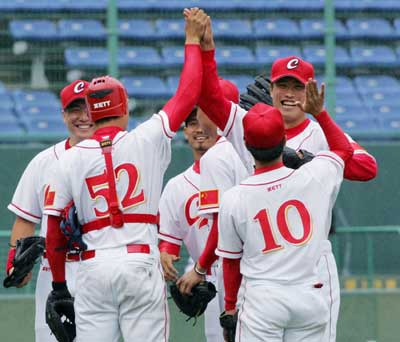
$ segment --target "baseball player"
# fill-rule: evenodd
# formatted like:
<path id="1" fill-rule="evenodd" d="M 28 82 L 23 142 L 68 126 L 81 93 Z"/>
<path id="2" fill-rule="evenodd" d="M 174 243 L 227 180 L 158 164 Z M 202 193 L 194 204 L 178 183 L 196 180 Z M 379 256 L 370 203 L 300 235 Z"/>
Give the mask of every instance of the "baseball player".
<path id="1" fill-rule="evenodd" d="M 167 280 L 177 280 L 177 271 L 173 266 L 173 262 L 178 260 L 180 246 L 183 242 L 187 248 L 190 256 L 197 261 L 205 246 L 213 220 L 209 221 L 208 217 L 200 217 L 198 212 L 199 194 L 199 189 L 204 183 L 204 179 L 208 180 L 210 175 L 210 169 L 204 170 L 203 158 L 210 160 L 210 153 L 213 149 L 212 156 L 224 159 L 226 149 L 226 145 L 230 146 L 231 151 L 236 155 L 236 160 L 232 158 L 225 159 L 225 163 L 229 163 L 233 159 L 232 168 L 237 163 L 242 164 L 239 158 L 230 143 L 225 138 L 218 136 L 216 127 L 198 107 L 195 112 L 186 120 L 185 134 L 192 148 L 195 161 L 194 165 L 184 172 L 170 180 L 164 190 L 160 202 L 160 231 L 159 231 L 161 258 L 165 275 Z M 222 297 L 222 307 L 217 299 L 212 300 L 208 305 L 205 314 L 205 334 L 208 342 L 215 341 L 222 341 L 222 331 L 217 319 L 223 307 L 223 294 Z M 224 79 L 219 79 L 219 83 L 225 97 L 230 100 L 238 103 L 238 91 L 234 84 Z M 222 274 L 218 270 L 218 266 L 216 262 L 210 264 L 209 271 L 206 279 L 218 286 L 217 280 Z M 229 182 L 232 177 L 231 174 L 225 182 Z M 199 125 L 198 117 L 204 121 Z M 214 172 L 210 176 L 218 176 Z M 218 147 L 214 145 L 217 140 Z M 203 177 L 203 171 L 207 176 Z M 219 284 L 223 287 L 221 280 Z M 208 126 L 205 121 L 209 122 Z"/>
<path id="2" fill-rule="evenodd" d="M 89 83 L 82 80 L 77 80 L 64 88 L 60 94 L 63 111 L 63 118 L 69 132 L 69 138 L 58 143 L 41 152 L 32 159 L 21 177 L 11 202 L 8 207 L 16 216 L 11 235 L 9 255 L 7 265 L 7 275 L 13 271 L 11 261 L 15 252 L 15 244 L 18 239 L 34 235 L 35 225 L 41 222 L 46 195 L 49 191 L 48 184 L 48 171 L 64 152 L 79 142 L 91 136 L 94 132 L 93 125 L 88 116 L 84 96 Z M 47 258 L 43 257 L 37 279 L 35 298 L 35 339 L 39 342 L 56 341 L 45 322 L 45 305 L 47 297 L 51 290 L 51 273 Z M 75 293 L 75 275 L 77 267 L 77 257 L 71 254 L 67 256 L 68 263 L 66 272 L 68 280 L 71 285 L 71 292 Z M 32 277 L 31 272 L 22 282 L 19 287 L 25 286 Z M 40 231 L 40 236 L 46 237 L 46 226 L 42 223 Z"/>
<path id="3" fill-rule="evenodd" d="M 122 84 L 114 78 L 106 76 L 93 79 L 89 86 L 86 98 L 90 116 L 95 123 L 96 130 L 93 136 L 79 144 L 62 156 L 54 171 L 50 189 L 54 192 L 54 199 L 49 200 L 44 212 L 48 215 L 47 250 L 53 278 L 53 293 L 69 295 L 65 277 L 65 238 L 59 228 L 59 212 L 71 199 L 75 203 L 83 237 L 88 249 L 81 253 L 81 262 L 78 269 L 75 299 L 74 303 L 77 341 L 118 341 L 121 337 L 126 341 L 168 341 L 169 328 L 165 281 L 162 274 L 157 243 L 157 215 L 163 175 L 170 161 L 171 150 L 170 141 L 186 117 L 198 101 L 202 80 L 201 52 L 199 43 L 204 31 L 207 14 L 196 8 L 191 10 L 186 20 L 185 60 L 177 92 L 159 112 L 130 132 L 125 132 L 128 122 L 128 97 Z"/>
<path id="4" fill-rule="evenodd" d="M 288 169 L 282 163 L 282 153 L 286 137 L 282 115 L 278 109 L 261 103 L 255 105 L 246 115 L 243 120 L 245 144 L 255 160 L 255 174 L 224 194 L 222 200 L 219 219 L 219 237 L 217 254 L 223 257 L 223 267 L 225 290 L 225 315 L 235 316 L 237 294 L 241 282 L 244 289 L 243 301 L 239 312 L 236 333 L 236 341 L 296 341 L 318 342 L 322 341 L 329 311 L 322 289 L 324 285 L 315 266 L 321 255 L 320 250 L 322 242 L 327 240 L 333 207 L 343 179 L 344 164 L 353 153 L 353 149 L 342 131 L 323 109 L 324 86 L 319 94 L 316 81 L 310 78 L 306 84 L 306 96 L 303 103 L 298 104 L 314 116 L 324 131 L 331 151 L 320 151 L 314 159 L 297 170 Z"/>

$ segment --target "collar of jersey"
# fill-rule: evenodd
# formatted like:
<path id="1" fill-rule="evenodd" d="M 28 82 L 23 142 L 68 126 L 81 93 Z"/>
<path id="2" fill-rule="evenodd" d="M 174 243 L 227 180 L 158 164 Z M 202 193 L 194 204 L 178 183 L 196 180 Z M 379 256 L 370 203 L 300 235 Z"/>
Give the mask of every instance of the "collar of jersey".
<path id="1" fill-rule="evenodd" d="M 97 129 L 92 136 L 92 139 L 94 139 L 98 141 L 102 141 L 105 137 L 105 139 L 113 140 L 114 138 L 118 133 L 123 131 L 123 129 L 119 127 L 115 126 L 108 126 Z"/>
<path id="2" fill-rule="evenodd" d="M 306 127 L 310 124 L 311 120 L 308 118 L 306 118 L 303 122 L 296 126 L 285 130 L 286 135 L 286 139 L 288 140 L 296 136 L 305 130 Z"/>
<path id="3" fill-rule="evenodd" d="M 195 173 L 200 174 L 200 160 L 195 160 L 192 168 Z"/>
<path id="4" fill-rule="evenodd" d="M 256 175 L 267 172 L 283 167 L 284 165 L 282 161 L 281 161 L 272 165 L 263 167 L 261 168 L 256 168 L 254 171 L 254 175 Z"/>
<path id="5" fill-rule="evenodd" d="M 65 150 L 67 150 L 71 148 L 72 147 L 70 143 L 70 138 L 68 138 L 67 140 L 66 138 L 65 145 Z"/>

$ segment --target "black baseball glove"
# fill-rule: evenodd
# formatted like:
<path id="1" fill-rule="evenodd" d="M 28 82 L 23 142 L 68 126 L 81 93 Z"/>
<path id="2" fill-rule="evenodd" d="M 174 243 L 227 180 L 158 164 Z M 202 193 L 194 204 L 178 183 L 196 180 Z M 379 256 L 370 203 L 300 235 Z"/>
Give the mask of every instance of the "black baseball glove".
<path id="1" fill-rule="evenodd" d="M 56 283 L 52 283 L 53 288 L 48 297 L 46 304 L 46 322 L 57 340 L 60 342 L 72 342 L 76 336 L 75 315 L 73 303 L 73 299 L 68 290 L 65 282 Z"/>
<path id="2" fill-rule="evenodd" d="M 240 94 L 240 101 L 239 103 L 241 107 L 247 110 L 251 108 L 256 104 L 260 102 L 270 105 L 272 105 L 272 98 L 270 92 L 270 87 L 271 81 L 264 75 L 257 75 L 254 83 L 247 86 L 247 93 Z"/>
<path id="3" fill-rule="evenodd" d="M 227 342 L 234 342 L 235 340 L 236 327 L 238 318 L 238 312 L 237 312 L 233 315 L 226 314 L 225 310 L 224 312 L 221 313 L 220 318 L 220 324 L 223 329 L 224 340 Z"/>
<path id="4" fill-rule="evenodd" d="M 179 309 L 182 312 L 188 316 L 188 320 L 195 317 L 195 325 L 197 317 L 203 314 L 206 309 L 209 302 L 215 297 L 217 292 L 215 286 L 211 282 L 205 281 L 199 284 L 198 284 L 192 288 L 192 295 L 185 295 L 180 292 L 176 284 L 172 284 L 170 287 L 171 296 Z"/>
<path id="5" fill-rule="evenodd" d="M 13 270 L 4 280 L 3 285 L 7 288 L 13 286 L 18 286 L 33 268 L 38 259 L 43 255 L 45 247 L 45 238 L 38 236 L 32 236 L 30 237 L 22 238 L 16 241 L 16 247 L 14 259 L 12 261 L 13 266 Z"/>
<path id="6" fill-rule="evenodd" d="M 315 156 L 310 152 L 301 149 L 298 151 L 295 150 L 286 146 L 285 146 L 283 150 L 283 162 L 286 167 L 294 169 L 298 169 L 298 168 L 312 160 Z"/>

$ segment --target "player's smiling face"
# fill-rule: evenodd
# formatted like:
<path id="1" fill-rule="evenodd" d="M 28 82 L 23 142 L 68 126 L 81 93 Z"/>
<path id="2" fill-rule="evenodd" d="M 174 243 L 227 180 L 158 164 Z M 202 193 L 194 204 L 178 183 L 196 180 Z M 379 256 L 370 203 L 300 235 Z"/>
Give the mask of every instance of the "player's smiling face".
<path id="1" fill-rule="evenodd" d="M 271 86 L 271 93 L 273 102 L 273 106 L 281 111 L 285 124 L 286 128 L 294 127 L 300 123 L 305 119 L 305 114 L 296 104 L 297 100 L 302 103 L 305 101 L 305 85 L 298 80 L 292 77 L 284 77 L 274 82 Z"/>
<path id="2" fill-rule="evenodd" d="M 200 109 L 197 110 L 197 115 L 192 117 L 186 124 L 184 130 L 184 134 L 189 143 L 193 150 L 203 155 L 209 148 L 215 144 L 217 135 L 215 130 L 215 135 L 211 135 L 206 132 L 202 128 L 200 124 L 199 115 Z"/>
<path id="3" fill-rule="evenodd" d="M 92 136 L 94 132 L 94 125 L 89 118 L 86 105 L 84 100 L 76 100 L 69 105 L 63 112 L 63 118 L 69 132 L 71 146 L 79 142 Z"/>

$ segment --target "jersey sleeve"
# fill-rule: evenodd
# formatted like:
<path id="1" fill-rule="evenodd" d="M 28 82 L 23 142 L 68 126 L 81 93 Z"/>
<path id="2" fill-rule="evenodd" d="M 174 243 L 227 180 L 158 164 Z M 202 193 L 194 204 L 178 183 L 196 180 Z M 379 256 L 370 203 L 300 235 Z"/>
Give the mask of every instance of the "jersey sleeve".
<path id="1" fill-rule="evenodd" d="M 53 165 L 49 174 L 49 186 L 46 198 L 45 199 L 44 212 L 46 215 L 59 216 L 62 214 L 63 210 L 72 199 L 72 191 L 70 183 L 67 178 L 64 171 L 65 167 L 62 162 L 64 155 L 62 155 L 60 160 Z"/>
<path id="2" fill-rule="evenodd" d="M 158 238 L 165 241 L 181 246 L 184 237 L 184 233 L 181 227 L 178 212 L 179 205 L 178 203 L 178 199 L 176 195 L 176 187 L 174 187 L 173 182 L 169 181 L 165 187 L 160 199 L 159 209 L 160 219 L 160 224 Z"/>
<path id="3" fill-rule="evenodd" d="M 238 105 L 232 103 L 230 115 L 227 123 L 224 130 L 222 131 L 222 135 L 226 137 L 228 141 L 232 144 L 246 168 L 249 173 L 252 173 L 254 169 L 254 160 L 252 156 L 245 146 L 244 139 L 244 132 L 242 120 L 247 112 Z"/>
<path id="4" fill-rule="evenodd" d="M 40 189 L 38 189 L 38 184 L 40 184 L 39 177 L 44 170 L 40 170 L 39 164 L 37 158 L 33 158 L 24 171 L 19 181 L 11 202 L 8 206 L 8 209 L 20 217 L 34 223 L 39 223 L 41 220 L 43 203 L 40 203 Z"/>
<path id="5" fill-rule="evenodd" d="M 239 235 L 240 229 L 240 225 L 247 221 L 241 218 L 240 201 L 238 191 L 239 187 L 236 187 L 226 192 L 222 198 L 218 221 L 218 246 L 216 252 L 217 255 L 224 258 L 233 259 L 238 259 L 242 257 L 243 253 L 243 243 Z"/>

